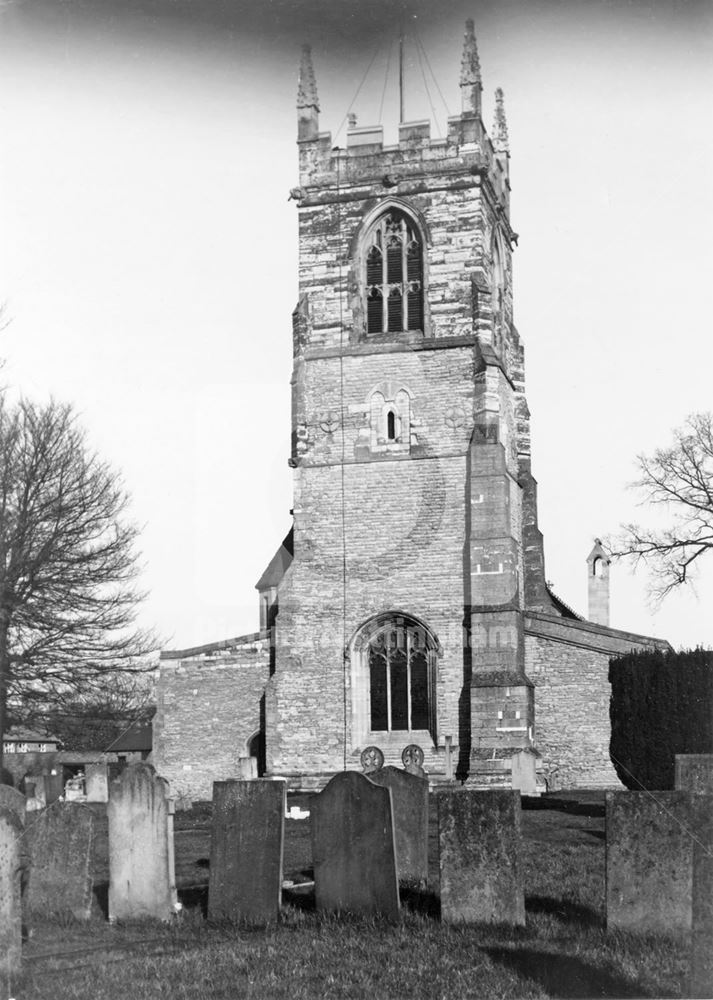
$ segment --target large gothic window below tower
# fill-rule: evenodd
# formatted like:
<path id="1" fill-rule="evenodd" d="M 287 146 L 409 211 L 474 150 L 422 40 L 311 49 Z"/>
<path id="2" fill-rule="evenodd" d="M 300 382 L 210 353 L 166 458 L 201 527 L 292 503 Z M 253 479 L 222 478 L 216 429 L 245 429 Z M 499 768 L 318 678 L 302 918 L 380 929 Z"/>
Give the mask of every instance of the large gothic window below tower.
<path id="1" fill-rule="evenodd" d="M 365 269 L 367 328 L 369 334 L 423 330 L 423 246 L 421 236 L 415 224 L 405 213 L 392 209 L 378 218 L 367 235 Z"/>
<path id="2" fill-rule="evenodd" d="M 419 733 L 436 739 L 436 688 L 438 645 L 430 630 L 416 620 L 401 614 L 381 614 L 365 624 L 355 640 L 352 653 L 355 706 L 362 705 L 362 720 L 355 719 L 362 738 L 391 745 L 394 740 L 409 743 L 409 734 Z"/>

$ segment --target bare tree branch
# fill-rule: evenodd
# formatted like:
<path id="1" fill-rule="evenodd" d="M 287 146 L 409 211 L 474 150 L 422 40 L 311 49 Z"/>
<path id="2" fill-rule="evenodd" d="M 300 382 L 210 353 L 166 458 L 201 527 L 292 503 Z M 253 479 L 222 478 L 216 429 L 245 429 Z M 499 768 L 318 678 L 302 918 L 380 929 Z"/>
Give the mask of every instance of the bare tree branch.
<path id="1" fill-rule="evenodd" d="M 713 548 L 713 413 L 697 413 L 688 417 L 684 426 L 674 431 L 674 443 L 667 448 L 656 450 L 652 456 L 640 455 L 637 460 L 641 476 L 631 485 L 643 494 L 643 503 L 662 506 L 671 522 L 663 529 L 650 528 L 634 523 L 623 525 L 621 536 L 609 540 L 610 549 L 614 557 L 630 557 L 647 565 L 651 573 L 650 594 L 655 603 L 659 603 L 674 589 L 691 581 L 700 558 Z"/>

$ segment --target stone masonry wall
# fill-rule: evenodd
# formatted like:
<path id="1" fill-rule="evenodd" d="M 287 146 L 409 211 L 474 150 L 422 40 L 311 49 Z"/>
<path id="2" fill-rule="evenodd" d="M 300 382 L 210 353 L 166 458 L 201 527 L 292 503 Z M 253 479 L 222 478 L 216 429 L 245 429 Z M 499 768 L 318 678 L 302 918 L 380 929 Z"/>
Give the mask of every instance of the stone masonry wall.
<path id="1" fill-rule="evenodd" d="M 544 772 L 552 788 L 603 787 L 617 788 L 621 785 L 609 757 L 610 726 L 609 717 L 610 685 L 608 679 L 609 658 L 629 650 L 668 646 L 664 642 L 611 629 L 601 629 L 589 622 L 559 621 L 550 616 L 531 615 L 526 620 L 526 673 L 535 686 L 535 744 L 542 757 Z M 533 634 L 533 629 L 541 632 L 550 631 L 551 635 Z"/>
<path id="2" fill-rule="evenodd" d="M 269 650 L 266 640 L 260 640 L 235 651 L 212 656 L 200 655 L 182 659 L 162 659 L 157 687 L 157 711 L 154 719 L 153 756 L 157 772 L 169 781 L 172 794 L 185 795 L 197 799 L 211 799 L 213 781 L 238 778 L 238 759 L 248 755 L 247 741 L 260 729 L 260 702 L 269 672 Z"/>

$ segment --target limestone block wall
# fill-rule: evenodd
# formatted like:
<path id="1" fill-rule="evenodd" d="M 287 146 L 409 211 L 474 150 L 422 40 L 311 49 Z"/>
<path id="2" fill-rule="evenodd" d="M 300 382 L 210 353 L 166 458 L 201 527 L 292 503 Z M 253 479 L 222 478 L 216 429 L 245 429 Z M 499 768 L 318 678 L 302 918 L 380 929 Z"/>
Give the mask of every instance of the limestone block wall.
<path id="1" fill-rule="evenodd" d="M 535 744 L 542 757 L 544 773 L 553 788 L 601 787 L 622 788 L 609 757 L 610 724 L 609 719 L 610 685 L 608 679 L 609 659 L 631 649 L 666 647 L 667 643 L 651 638 L 599 627 L 591 623 L 557 619 L 553 616 L 529 613 L 526 618 L 526 673 L 535 686 Z"/>
<path id="2" fill-rule="evenodd" d="M 260 704 L 269 671 L 269 652 L 267 639 L 262 639 L 216 654 L 197 654 L 180 658 L 162 658 L 157 686 L 157 709 L 153 724 L 153 760 L 158 773 L 169 781 L 172 794 L 189 796 L 195 799 L 211 799 L 213 781 L 239 777 L 238 759 L 248 754 L 247 742 L 260 728 Z"/>
<path id="3" fill-rule="evenodd" d="M 368 696 L 357 666 L 344 658 L 344 650 L 360 626 L 377 613 L 397 610 L 423 621 L 436 635 L 444 651 L 437 664 L 438 741 L 448 734 L 458 744 L 458 706 L 463 687 L 463 548 L 465 541 L 465 455 L 428 460 L 376 462 L 347 465 L 298 469 L 295 516 L 295 559 L 280 586 L 276 636 L 278 669 L 270 682 L 267 700 L 267 771 L 278 774 L 338 771 L 346 764 L 359 768 L 359 754 L 365 745 L 376 744 L 398 761 L 403 746 L 415 741 L 425 749 L 428 767 L 443 766 L 443 754 L 426 735 L 355 732 L 353 722 L 358 713 L 353 700 Z M 342 487 L 345 491 L 344 524 L 346 543 L 346 567 L 342 545 Z"/>

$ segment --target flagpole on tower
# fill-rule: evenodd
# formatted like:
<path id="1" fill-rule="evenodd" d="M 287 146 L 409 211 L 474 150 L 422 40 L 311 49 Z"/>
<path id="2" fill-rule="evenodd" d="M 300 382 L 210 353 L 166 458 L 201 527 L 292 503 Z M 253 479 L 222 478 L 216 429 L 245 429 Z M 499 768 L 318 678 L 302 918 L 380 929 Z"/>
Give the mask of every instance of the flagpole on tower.
<path id="1" fill-rule="evenodd" d="M 400 124 L 403 124 L 405 119 L 404 110 L 404 96 L 403 73 L 403 61 L 404 37 L 403 26 L 401 26 L 399 40 L 399 101 L 400 113 L 399 120 Z"/>

